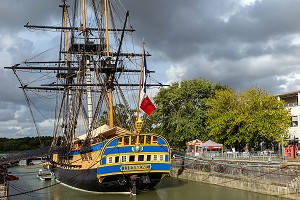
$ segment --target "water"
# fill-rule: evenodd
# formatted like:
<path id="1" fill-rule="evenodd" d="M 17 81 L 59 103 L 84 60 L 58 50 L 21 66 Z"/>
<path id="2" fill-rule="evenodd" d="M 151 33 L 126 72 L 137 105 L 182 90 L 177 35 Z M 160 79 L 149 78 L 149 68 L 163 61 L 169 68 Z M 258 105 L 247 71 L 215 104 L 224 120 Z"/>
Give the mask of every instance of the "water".
<path id="1" fill-rule="evenodd" d="M 167 177 L 157 186 L 155 190 L 145 191 L 140 193 L 136 196 L 121 194 L 112 194 L 108 195 L 79 191 L 60 184 L 41 190 L 18 196 L 9 197 L 10 200 L 22 200 L 26 199 L 33 200 L 38 199 L 61 200 L 67 200 L 71 199 L 82 200 L 126 200 L 190 200 L 194 199 L 201 200 L 280 200 L 284 200 L 282 198 L 271 196 L 245 191 L 207 184 L 190 181 L 181 180 Z M 52 181 L 41 182 L 36 176 L 39 167 L 35 166 L 30 166 L 28 167 L 20 167 L 10 168 L 9 170 L 14 175 L 18 176 L 19 180 L 10 182 L 10 194 L 14 194 L 32 190 L 49 186 Z"/>

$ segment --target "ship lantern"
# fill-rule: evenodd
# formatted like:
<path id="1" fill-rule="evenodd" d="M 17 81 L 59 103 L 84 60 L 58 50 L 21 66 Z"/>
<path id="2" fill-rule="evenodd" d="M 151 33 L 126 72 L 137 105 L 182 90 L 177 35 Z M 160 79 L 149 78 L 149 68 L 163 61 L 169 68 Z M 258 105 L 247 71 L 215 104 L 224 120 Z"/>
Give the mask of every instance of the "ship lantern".
<path id="1" fill-rule="evenodd" d="M 138 119 L 135 124 L 137 134 L 138 133 L 140 133 L 142 129 L 144 123 L 143 120 L 139 119 Z"/>

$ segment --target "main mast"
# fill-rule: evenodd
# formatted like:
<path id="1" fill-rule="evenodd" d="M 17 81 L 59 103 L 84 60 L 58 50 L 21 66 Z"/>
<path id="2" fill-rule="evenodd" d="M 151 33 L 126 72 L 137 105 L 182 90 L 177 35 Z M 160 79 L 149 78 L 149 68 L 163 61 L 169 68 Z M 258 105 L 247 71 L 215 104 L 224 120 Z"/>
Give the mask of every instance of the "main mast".
<path id="1" fill-rule="evenodd" d="M 87 99 L 88 117 L 88 128 L 90 131 L 92 127 L 93 117 L 93 106 L 91 88 L 91 80 L 90 61 L 90 55 L 83 55 L 82 60 L 83 58 L 83 63 L 85 66 L 86 71 L 85 72 L 85 78 L 87 86 Z M 89 40 L 88 35 L 87 28 L 86 9 L 86 0 L 81 0 L 82 7 L 81 5 L 82 11 L 82 18 L 83 24 L 82 31 L 84 35 L 84 44 L 87 44 Z"/>
<path id="2" fill-rule="evenodd" d="M 114 72 L 109 74 L 107 85 L 108 87 L 109 107 L 109 127 L 112 128 L 114 127 L 114 119 L 113 102 L 113 80 L 114 75 L 112 74 L 116 72 Z M 104 0 L 104 7 L 105 21 L 105 25 L 106 51 L 106 55 L 108 59 L 110 56 L 109 41 L 109 37 L 108 33 L 109 27 L 108 28 L 109 23 L 109 19 L 108 0 Z M 109 58 L 106 62 L 110 62 L 107 64 L 111 65 L 111 62 Z"/>

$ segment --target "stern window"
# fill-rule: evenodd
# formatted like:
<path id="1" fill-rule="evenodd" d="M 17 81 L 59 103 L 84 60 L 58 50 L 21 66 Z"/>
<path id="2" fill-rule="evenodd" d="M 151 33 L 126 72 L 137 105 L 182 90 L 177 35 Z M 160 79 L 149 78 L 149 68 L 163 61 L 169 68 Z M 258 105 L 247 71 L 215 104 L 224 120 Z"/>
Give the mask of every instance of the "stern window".
<path id="1" fill-rule="evenodd" d="M 151 161 L 151 155 L 147 155 L 147 161 Z"/>
<path id="2" fill-rule="evenodd" d="M 152 141 L 152 143 L 158 143 L 158 138 L 155 136 L 153 136 Z"/>
<path id="3" fill-rule="evenodd" d="M 135 160 L 135 156 L 134 155 L 130 155 L 129 160 L 129 162 L 134 162 Z"/>
<path id="4" fill-rule="evenodd" d="M 158 155 L 153 155 L 153 161 L 158 161 Z"/>
<path id="5" fill-rule="evenodd" d="M 146 137 L 142 135 L 140 136 L 139 137 L 139 142 L 140 144 L 144 144 L 144 140 L 145 142 L 144 137 Z"/>
<path id="6" fill-rule="evenodd" d="M 123 145 L 124 144 L 123 141 L 123 137 L 119 137 L 121 138 L 118 138 L 118 143 L 119 145 Z"/>
<path id="7" fill-rule="evenodd" d="M 160 161 L 164 161 L 164 155 L 160 155 Z"/>
<path id="8" fill-rule="evenodd" d="M 108 164 L 112 164 L 113 163 L 113 159 L 114 158 L 110 157 L 108 159 Z"/>
<path id="9" fill-rule="evenodd" d="M 124 138 L 124 145 L 128 145 L 129 143 L 129 137 L 127 136 L 125 137 Z"/>
<path id="10" fill-rule="evenodd" d="M 126 162 L 127 160 L 127 156 L 122 156 L 122 162 Z"/>
<path id="11" fill-rule="evenodd" d="M 115 159 L 115 163 L 119 163 L 119 156 L 116 156 Z"/>
<path id="12" fill-rule="evenodd" d="M 150 135 L 146 135 L 146 144 L 151 144 L 151 136 Z"/>
<path id="13" fill-rule="evenodd" d="M 144 155 L 138 155 L 138 161 L 144 161 Z"/>
<path id="14" fill-rule="evenodd" d="M 136 136 L 131 136 L 131 145 L 137 144 L 136 143 L 136 138 L 137 140 Z"/>

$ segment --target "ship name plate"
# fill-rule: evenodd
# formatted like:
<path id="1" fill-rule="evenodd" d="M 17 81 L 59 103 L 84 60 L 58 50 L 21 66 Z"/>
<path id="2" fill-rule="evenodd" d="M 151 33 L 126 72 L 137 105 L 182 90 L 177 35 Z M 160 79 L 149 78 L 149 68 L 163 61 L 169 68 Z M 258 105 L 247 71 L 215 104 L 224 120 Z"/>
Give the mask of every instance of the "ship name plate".
<path id="1" fill-rule="evenodd" d="M 140 165 L 123 165 L 120 167 L 121 171 L 147 171 L 151 170 L 151 164 L 142 164 Z"/>

